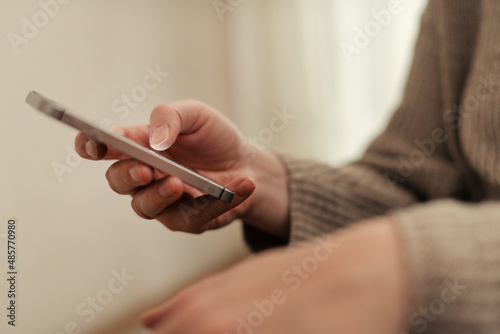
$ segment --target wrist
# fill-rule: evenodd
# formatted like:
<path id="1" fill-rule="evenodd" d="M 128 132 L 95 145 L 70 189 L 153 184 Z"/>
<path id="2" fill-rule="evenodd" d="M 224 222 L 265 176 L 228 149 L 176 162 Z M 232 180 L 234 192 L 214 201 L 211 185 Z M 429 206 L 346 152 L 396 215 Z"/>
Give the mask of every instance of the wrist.
<path id="1" fill-rule="evenodd" d="M 289 206 L 289 199 L 287 173 L 284 164 L 274 152 L 264 149 L 255 148 L 256 153 L 253 159 L 248 162 L 248 167 L 256 183 L 256 189 L 253 195 L 249 199 L 250 203 L 247 209 L 240 217 L 248 224 L 267 232 L 284 238 L 288 238 L 290 229 Z"/>

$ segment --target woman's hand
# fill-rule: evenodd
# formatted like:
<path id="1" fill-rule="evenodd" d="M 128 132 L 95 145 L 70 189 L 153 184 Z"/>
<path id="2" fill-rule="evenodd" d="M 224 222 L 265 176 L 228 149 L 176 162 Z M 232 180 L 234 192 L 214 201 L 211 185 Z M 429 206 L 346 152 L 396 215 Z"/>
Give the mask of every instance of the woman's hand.
<path id="1" fill-rule="evenodd" d="M 361 223 L 338 233 L 295 248 L 274 250 L 251 258 L 225 271 L 202 280 L 182 290 L 162 304 L 146 312 L 142 317 L 143 322 L 157 334 L 275 334 L 279 333 L 294 334 L 396 334 L 404 330 L 404 319 L 408 305 L 407 280 L 396 233 L 391 223 L 385 218 L 376 221 Z"/>
<path id="2" fill-rule="evenodd" d="M 198 101 L 179 101 L 158 106 L 151 114 L 150 125 L 116 128 L 115 131 L 146 147 L 150 147 L 197 171 L 234 191 L 236 195 L 230 205 L 219 200 L 203 194 L 198 190 L 185 184 L 178 178 L 163 174 L 109 147 L 90 140 L 81 133 L 76 137 L 75 144 L 77 152 L 84 158 L 95 160 L 104 159 L 115 159 L 119 160 L 110 167 L 106 175 L 111 188 L 119 194 L 127 194 L 133 197 L 132 206 L 138 215 L 147 219 L 157 219 L 170 229 L 194 233 L 199 233 L 226 225 L 236 218 L 241 218 L 268 232 L 286 237 L 288 229 L 288 203 L 285 171 L 280 161 L 272 153 L 255 147 L 246 142 L 236 127 L 222 115 L 210 107 Z"/>

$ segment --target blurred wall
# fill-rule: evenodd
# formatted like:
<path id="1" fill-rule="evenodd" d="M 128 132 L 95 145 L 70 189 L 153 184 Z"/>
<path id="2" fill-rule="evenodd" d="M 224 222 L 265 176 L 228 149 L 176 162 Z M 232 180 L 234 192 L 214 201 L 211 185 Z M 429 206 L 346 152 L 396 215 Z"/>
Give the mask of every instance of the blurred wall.
<path id="1" fill-rule="evenodd" d="M 195 98 L 209 103 L 234 120 L 250 141 L 294 154 L 339 163 L 355 157 L 383 126 L 400 97 L 424 0 L 402 1 L 405 9 L 353 63 L 346 63 L 339 47 L 343 41 L 352 41 L 355 28 L 373 20 L 371 11 L 384 9 L 389 1 L 256 0 L 235 2 L 224 10 L 216 10 L 213 0 L 151 1 L 112 0 L 61 1 L 54 7 L 55 0 L 27 1 L 0 0 L 0 90 L 3 104 L 0 127 L 2 161 L 0 169 L 0 277 L 7 273 L 5 248 L 8 218 L 17 218 L 18 319 L 16 328 L 9 327 L 1 314 L 0 333 L 68 333 L 80 328 L 83 333 L 144 333 L 136 319 L 142 310 L 163 300 L 178 288 L 209 272 L 222 268 L 248 254 L 238 224 L 199 236 L 170 232 L 157 222 L 139 219 L 130 207 L 129 198 L 116 195 L 108 188 L 104 174 L 110 163 L 82 161 L 75 156 L 72 147 L 75 132 L 38 113 L 23 102 L 29 90 L 37 90 L 107 125 L 128 125 L 148 122 L 150 111 L 158 104 L 176 99 Z M 127 107 L 121 99 L 138 89 L 149 72 L 157 72 L 158 86 Z M 286 110 L 297 117 L 287 127 L 269 137 L 268 123 L 275 113 Z M 0 303 L 5 310 L 7 283 L 3 278 L 0 282 Z M 123 290 L 110 292 L 109 283 L 121 276 Z"/>
<path id="2" fill-rule="evenodd" d="M 423 0 L 255 0 L 241 2 L 233 11 L 225 13 L 225 21 L 228 26 L 228 52 L 231 99 L 236 119 L 241 120 L 249 134 L 256 136 L 268 125 L 274 109 L 285 109 L 296 117 L 268 143 L 265 138 L 259 142 L 296 156 L 318 159 L 335 165 L 344 164 L 358 157 L 371 141 L 385 126 L 390 116 L 399 103 L 412 57 L 414 44 L 419 28 L 420 16 L 427 2 Z"/>
<path id="3" fill-rule="evenodd" d="M 23 28 L 34 36 L 14 49 L 8 35 L 12 32 L 21 36 L 25 18 L 32 22 L 34 14 L 43 24 L 42 6 L 36 1 L 14 1 L 0 0 L 0 86 L 2 105 L 0 126 L 2 154 L 0 205 L 0 233 L 5 234 L 8 217 L 17 217 L 19 226 L 18 241 L 18 325 L 15 329 L 7 327 L 3 310 L 1 314 L 0 333 L 62 333 L 67 323 L 74 322 L 85 333 L 139 333 L 136 317 L 142 310 L 163 300 L 172 292 L 203 274 L 228 265 L 246 254 L 238 223 L 227 229 L 196 236 L 170 232 L 156 221 L 145 221 L 136 216 L 129 204 L 130 198 L 116 195 L 108 188 L 104 173 L 110 163 L 82 161 L 71 154 L 75 131 L 42 115 L 23 102 L 29 90 L 37 90 L 58 101 L 97 120 L 119 125 L 148 123 L 150 111 L 161 102 L 185 98 L 195 98 L 208 102 L 227 114 L 229 108 L 226 74 L 224 26 L 213 10 L 211 1 L 74 1 L 52 8 L 54 15 L 36 32 Z M 123 108 L 124 103 L 112 106 L 113 102 L 142 84 L 149 70 L 158 73 L 158 86 L 126 113 Z M 100 291 L 106 303 L 108 283 L 114 276 L 114 270 L 135 278 L 101 310 L 93 312 L 87 298 L 96 298 Z M 3 278 L 0 283 L 0 303 L 5 311 L 7 285 Z M 5 242 L 0 246 L 2 278 L 6 261 Z"/>

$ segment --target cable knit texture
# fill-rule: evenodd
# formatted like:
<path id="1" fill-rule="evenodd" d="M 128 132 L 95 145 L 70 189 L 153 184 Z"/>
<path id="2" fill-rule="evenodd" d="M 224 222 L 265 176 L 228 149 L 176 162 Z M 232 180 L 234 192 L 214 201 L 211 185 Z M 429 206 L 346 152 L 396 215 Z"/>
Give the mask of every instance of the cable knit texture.
<path id="1" fill-rule="evenodd" d="M 411 314 L 408 319 L 408 333 L 456 334 L 467 333 L 500 333 L 500 0 L 430 0 L 422 19 L 421 31 L 416 45 L 414 60 L 402 102 L 385 130 L 358 161 L 338 169 L 314 162 L 282 157 L 288 172 L 290 200 L 291 231 L 289 243 L 301 242 L 350 224 L 382 215 L 392 215 L 401 238 L 410 271 L 412 294 Z M 250 246 L 258 250 L 279 245 L 283 242 L 245 225 L 245 236 Z"/>

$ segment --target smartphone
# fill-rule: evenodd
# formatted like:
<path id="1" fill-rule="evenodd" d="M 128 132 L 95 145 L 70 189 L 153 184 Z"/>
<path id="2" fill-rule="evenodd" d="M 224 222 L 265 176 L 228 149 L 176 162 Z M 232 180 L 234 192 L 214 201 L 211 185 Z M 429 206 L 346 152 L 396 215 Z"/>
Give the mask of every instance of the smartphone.
<path id="1" fill-rule="evenodd" d="M 119 151 L 160 171 L 179 178 L 184 182 L 206 193 L 227 203 L 231 203 L 235 193 L 214 181 L 198 173 L 194 170 L 181 164 L 139 144 L 127 138 L 123 137 L 91 120 L 36 92 L 32 91 L 27 95 L 26 102 L 36 109 L 80 131 L 90 138 L 98 142 L 111 146 Z"/>

